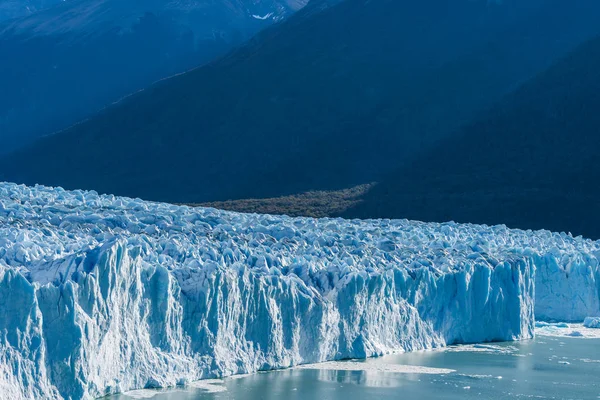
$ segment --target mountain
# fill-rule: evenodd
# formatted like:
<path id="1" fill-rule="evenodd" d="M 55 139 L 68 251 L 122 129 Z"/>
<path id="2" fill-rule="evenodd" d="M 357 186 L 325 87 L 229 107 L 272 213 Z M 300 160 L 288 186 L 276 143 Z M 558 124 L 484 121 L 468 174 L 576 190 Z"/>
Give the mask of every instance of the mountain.
<path id="1" fill-rule="evenodd" d="M 27 16 L 52 6 L 66 0 L 3 0 L 0 4 L 0 21 Z"/>
<path id="2" fill-rule="evenodd" d="M 91 115 L 107 105 L 158 80 L 206 63 L 245 41 L 258 31 L 285 18 L 304 6 L 307 0 L 70 0 L 24 18 L 8 21 L 0 25 L 0 52 L 3 58 L 0 68 L 0 138 L 3 144 L 0 153 L 9 151 L 34 138 L 65 128 Z"/>
<path id="3" fill-rule="evenodd" d="M 344 214 L 353 217 L 399 217 L 429 221 L 445 221 L 450 220 L 494 224 L 502 223 L 514 227 L 563 231 L 600 239 L 600 216 L 597 211 L 600 197 L 600 156 L 597 150 L 600 146 L 600 37 L 592 40 L 506 97 L 494 108 L 438 146 L 422 155 L 413 163 L 392 173 L 363 198 L 363 203 Z"/>
<path id="4" fill-rule="evenodd" d="M 348 0 L 328 8 L 309 6 L 282 23 L 266 29 L 242 47 L 216 62 L 161 82 L 104 110 L 101 114 L 56 135 L 50 136 L 0 161 L 0 179 L 28 183 L 42 183 L 172 202 L 197 202 L 233 199 L 274 197 L 311 190 L 335 190 L 380 180 L 386 173 L 424 153 L 554 61 L 599 32 L 600 3 L 594 0 L 567 2 L 556 0 L 494 2 L 463 0 L 391 1 L 385 0 Z"/>

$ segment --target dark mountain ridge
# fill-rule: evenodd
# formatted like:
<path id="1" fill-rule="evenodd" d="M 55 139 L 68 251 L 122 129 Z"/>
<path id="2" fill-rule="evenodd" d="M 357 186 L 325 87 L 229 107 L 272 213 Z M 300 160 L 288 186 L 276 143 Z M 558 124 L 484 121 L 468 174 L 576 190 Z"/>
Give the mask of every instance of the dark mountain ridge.
<path id="1" fill-rule="evenodd" d="M 430 221 L 449 221 L 495 224 L 505 224 L 510 227 L 570 232 L 592 238 L 600 238 L 600 215 L 597 211 L 599 206 L 600 157 L 597 150 L 600 144 L 600 37 L 592 40 L 508 96 L 490 111 L 407 166 L 392 173 L 363 198 L 363 202 L 343 215 L 349 217 L 373 218 L 380 217 L 392 218 L 397 217 Z"/>
<path id="2" fill-rule="evenodd" d="M 0 178 L 11 181 L 57 185 L 173 202 L 197 202 L 228 199 L 272 197 L 312 190 L 332 190 L 378 180 L 387 172 L 416 157 L 459 128 L 511 90 L 599 31 L 600 3 L 590 0 L 567 2 L 561 0 L 507 1 L 501 5 L 467 0 L 387 1 L 348 0 L 325 10 L 310 6 L 283 23 L 265 30 L 240 49 L 207 66 L 156 84 L 66 131 L 40 140 L 34 145 L 0 161 Z"/>
<path id="3" fill-rule="evenodd" d="M 0 155 L 40 136 L 64 129 L 126 95 L 143 88 L 158 80 L 187 70 L 210 61 L 239 45 L 263 28 L 282 20 L 303 6 L 309 0 L 210 0 L 70 0 L 24 18 L 10 21 L 0 24 L 0 89 L 0 139 L 3 144 Z"/>
<path id="4" fill-rule="evenodd" d="M 30 15 L 50 7 L 64 0 L 3 0 L 0 4 L 0 22 L 3 21 Z"/>

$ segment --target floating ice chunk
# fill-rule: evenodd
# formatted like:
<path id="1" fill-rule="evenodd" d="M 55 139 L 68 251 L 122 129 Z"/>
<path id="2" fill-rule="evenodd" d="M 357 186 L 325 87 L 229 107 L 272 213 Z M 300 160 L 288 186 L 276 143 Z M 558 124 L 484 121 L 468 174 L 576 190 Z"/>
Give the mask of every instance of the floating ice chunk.
<path id="1" fill-rule="evenodd" d="M 599 329 L 600 329 L 600 317 L 586 317 L 583 324 L 586 328 Z"/>
<path id="2" fill-rule="evenodd" d="M 536 321 L 535 326 L 537 328 L 541 328 L 550 327 L 559 329 L 564 328 L 570 328 L 569 324 L 564 322 L 552 323 L 540 321 Z"/>
<path id="3" fill-rule="evenodd" d="M 227 391 L 227 387 L 224 384 L 224 380 L 210 379 L 206 379 L 208 380 L 203 380 L 192 382 L 186 386 L 190 387 L 203 390 L 210 393 L 216 393 L 223 392 Z"/>
<path id="4" fill-rule="evenodd" d="M 458 374 L 459 376 L 464 377 L 471 379 L 481 380 L 484 379 L 492 379 L 493 377 L 492 375 L 488 375 L 472 374 Z"/>
<path id="5" fill-rule="evenodd" d="M 449 347 L 444 351 L 451 352 L 468 352 L 504 354 L 513 354 L 519 351 L 515 346 L 504 346 L 488 344 L 475 344 L 473 345 L 469 345 L 453 346 Z"/>
<path id="6" fill-rule="evenodd" d="M 159 394 L 159 392 L 155 390 L 139 389 L 141 390 L 136 390 L 127 392 L 124 394 L 127 398 L 136 399 L 149 399 L 154 397 Z"/>
<path id="7" fill-rule="evenodd" d="M 585 338 L 600 338 L 600 329 L 586 327 L 582 324 L 572 324 L 556 323 L 558 324 L 546 323 L 542 324 L 536 323 L 535 334 L 539 336 L 564 337 Z"/>
<path id="8" fill-rule="evenodd" d="M 330 370 L 337 371 L 358 371 L 381 372 L 390 373 L 413 374 L 449 374 L 457 371 L 450 369 L 426 367 L 409 365 L 391 364 L 380 362 L 354 362 L 345 361 L 341 362 L 327 362 L 315 364 L 302 365 L 295 368 L 300 369 Z"/>

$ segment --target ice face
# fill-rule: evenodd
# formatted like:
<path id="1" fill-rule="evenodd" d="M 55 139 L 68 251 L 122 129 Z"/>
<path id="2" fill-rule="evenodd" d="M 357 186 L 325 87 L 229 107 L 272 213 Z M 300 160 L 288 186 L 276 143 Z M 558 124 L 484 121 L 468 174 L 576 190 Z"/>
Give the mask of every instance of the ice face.
<path id="1" fill-rule="evenodd" d="M 538 268 L 536 272 L 536 299 L 535 312 L 537 319 L 573 322 L 581 322 L 589 315 L 600 315 L 600 269 L 598 265 L 598 259 L 600 255 L 598 244 L 581 240 L 572 241 L 575 246 L 569 251 L 565 252 L 563 248 L 556 246 L 554 242 L 547 243 L 545 247 L 537 248 L 534 262 Z"/>
<path id="2" fill-rule="evenodd" d="M 193 380 L 347 358 L 358 358 L 453 344 L 529 338 L 534 334 L 534 307 L 554 316 L 573 309 L 591 311 L 598 305 L 596 242 L 548 232 L 528 232 L 474 225 L 430 224 L 400 220 L 356 221 L 268 216 L 189 208 L 84 192 L 0 183 L 0 393 L 10 393 L 10 398 L 90 398 L 133 389 L 184 384 Z M 542 306 L 536 305 L 534 271 L 554 285 L 543 293 Z M 574 307 L 558 306 L 552 301 L 589 292 Z M 559 282 L 579 270 L 581 288 Z"/>

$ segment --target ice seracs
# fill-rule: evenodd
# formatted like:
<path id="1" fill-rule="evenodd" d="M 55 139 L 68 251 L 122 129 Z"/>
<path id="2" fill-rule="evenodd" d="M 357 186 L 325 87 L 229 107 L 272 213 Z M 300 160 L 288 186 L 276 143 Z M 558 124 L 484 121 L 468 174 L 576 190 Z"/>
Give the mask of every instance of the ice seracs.
<path id="1" fill-rule="evenodd" d="M 348 358 L 358 358 L 452 344 L 528 338 L 534 334 L 534 308 L 555 315 L 572 309 L 554 305 L 575 286 L 557 284 L 543 295 L 542 306 L 536 305 L 535 271 L 548 270 L 544 280 L 560 280 L 573 271 L 585 271 L 579 260 L 589 263 L 591 273 L 597 283 L 596 242 L 548 232 L 528 232 L 474 225 L 430 224 L 400 220 L 356 221 L 265 216 L 175 206 L 85 192 L 2 183 L 0 189 L 0 392 L 16 398 L 91 398 L 134 389 L 185 384 L 199 379 Z M 593 288 L 587 288 L 577 310 L 593 311 L 599 299 L 592 299 Z M 592 279 L 581 279 L 582 284 L 591 284 Z"/>

